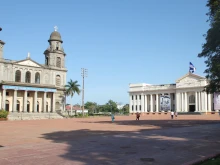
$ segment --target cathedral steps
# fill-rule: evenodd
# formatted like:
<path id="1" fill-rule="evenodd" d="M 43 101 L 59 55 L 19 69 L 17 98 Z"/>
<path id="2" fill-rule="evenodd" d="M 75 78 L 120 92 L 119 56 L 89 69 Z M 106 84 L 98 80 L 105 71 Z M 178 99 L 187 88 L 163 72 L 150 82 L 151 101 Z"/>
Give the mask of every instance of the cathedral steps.
<path id="1" fill-rule="evenodd" d="M 9 120 L 34 120 L 49 119 L 62 119 L 63 117 L 55 112 L 53 113 L 25 113 L 11 112 L 10 114 L 9 112 L 8 119 Z"/>

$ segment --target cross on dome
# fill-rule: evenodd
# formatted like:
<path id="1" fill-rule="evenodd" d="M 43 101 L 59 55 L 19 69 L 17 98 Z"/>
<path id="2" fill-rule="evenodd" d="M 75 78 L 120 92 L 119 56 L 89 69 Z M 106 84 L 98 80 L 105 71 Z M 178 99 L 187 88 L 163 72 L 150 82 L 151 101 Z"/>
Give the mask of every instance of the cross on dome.
<path id="1" fill-rule="evenodd" d="M 57 31 L 58 29 L 57 25 L 56 27 L 55 25 L 54 30 Z"/>

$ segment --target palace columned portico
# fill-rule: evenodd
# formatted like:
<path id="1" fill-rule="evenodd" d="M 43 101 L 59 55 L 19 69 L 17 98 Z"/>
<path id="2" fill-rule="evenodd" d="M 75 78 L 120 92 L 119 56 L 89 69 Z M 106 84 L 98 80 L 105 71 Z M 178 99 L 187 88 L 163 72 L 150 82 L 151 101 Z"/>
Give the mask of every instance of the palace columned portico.
<path id="1" fill-rule="evenodd" d="M 138 84 L 129 84 L 130 109 L 130 113 L 134 113 L 138 112 L 142 113 L 155 112 L 174 111 L 181 112 L 211 112 L 213 109 L 213 95 L 208 93 L 204 92 L 204 88 L 208 82 L 206 78 L 193 74 L 189 72 L 184 76 L 177 80 L 176 79 L 176 84 L 172 84 L 152 85 L 144 83 Z M 164 101 L 169 105 L 169 109 L 163 109 L 163 105 L 162 102 L 164 102 L 163 97 L 167 98 L 166 97 L 170 99 Z"/>
<path id="2" fill-rule="evenodd" d="M 48 88 L 28 87 L 22 86 L 6 85 L 2 85 L 2 89 L 1 93 L 2 99 L 1 97 L 2 103 L 0 108 L 10 112 L 14 112 L 35 113 L 40 112 L 38 113 L 47 112 L 55 112 L 55 95 L 56 89 Z"/>

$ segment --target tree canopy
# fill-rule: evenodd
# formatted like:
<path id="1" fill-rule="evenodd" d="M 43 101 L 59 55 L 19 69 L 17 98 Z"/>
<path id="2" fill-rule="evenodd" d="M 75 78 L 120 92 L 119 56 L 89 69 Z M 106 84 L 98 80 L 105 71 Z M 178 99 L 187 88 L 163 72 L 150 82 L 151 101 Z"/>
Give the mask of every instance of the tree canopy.
<path id="1" fill-rule="evenodd" d="M 209 81 L 209 83 L 205 88 L 208 93 L 220 92 L 220 0 L 208 0 L 207 5 L 205 5 L 209 8 L 209 12 L 205 15 L 209 16 L 208 21 L 210 23 L 210 27 L 206 35 L 204 35 L 206 40 L 206 44 L 205 42 L 202 47 L 202 52 L 197 56 L 200 57 L 204 57 L 206 58 L 205 63 L 207 67 L 207 68 L 204 73 L 206 73 L 206 77 Z"/>

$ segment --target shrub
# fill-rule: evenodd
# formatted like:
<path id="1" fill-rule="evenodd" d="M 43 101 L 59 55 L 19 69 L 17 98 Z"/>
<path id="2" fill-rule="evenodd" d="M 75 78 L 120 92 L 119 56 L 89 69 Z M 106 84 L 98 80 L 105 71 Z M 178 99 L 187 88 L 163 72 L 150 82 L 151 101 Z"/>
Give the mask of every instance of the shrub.
<path id="1" fill-rule="evenodd" d="M 0 110 L 0 118 L 7 118 L 9 112 L 4 110 Z"/>

